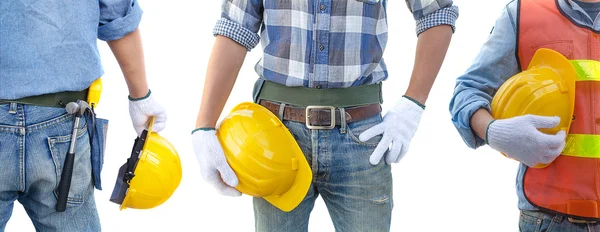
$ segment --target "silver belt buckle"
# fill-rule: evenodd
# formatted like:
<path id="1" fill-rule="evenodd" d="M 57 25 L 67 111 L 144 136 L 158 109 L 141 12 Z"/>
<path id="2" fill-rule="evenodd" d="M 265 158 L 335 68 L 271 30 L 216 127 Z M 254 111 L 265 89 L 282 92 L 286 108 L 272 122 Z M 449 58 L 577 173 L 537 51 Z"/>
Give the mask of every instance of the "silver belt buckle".
<path id="1" fill-rule="evenodd" d="M 579 224 L 594 224 L 598 221 L 593 221 L 577 219 L 572 218 L 568 217 L 570 218 L 567 218 L 569 222 Z"/>
<path id="2" fill-rule="evenodd" d="M 308 106 L 307 105 L 305 114 L 306 120 L 306 125 L 308 129 L 320 130 L 325 129 L 330 130 L 334 128 L 336 123 L 335 120 L 335 107 L 331 106 Z M 315 110 L 317 109 L 326 110 L 330 110 L 331 114 L 331 118 L 330 125 L 326 126 L 317 126 L 311 125 L 310 120 L 310 114 L 311 110 Z"/>

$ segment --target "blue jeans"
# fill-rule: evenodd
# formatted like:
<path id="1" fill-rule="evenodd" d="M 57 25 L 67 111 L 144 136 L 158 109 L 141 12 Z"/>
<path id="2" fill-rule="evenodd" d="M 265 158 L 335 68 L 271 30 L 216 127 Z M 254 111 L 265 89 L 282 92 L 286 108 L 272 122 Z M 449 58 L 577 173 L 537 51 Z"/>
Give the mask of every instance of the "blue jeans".
<path id="1" fill-rule="evenodd" d="M 255 231 L 273 231 L 282 232 L 307 231 L 310 213 L 318 196 L 322 196 L 330 214 L 336 231 L 368 231 L 372 232 L 389 231 L 391 222 L 391 213 L 393 208 L 391 167 L 383 161 L 374 167 L 369 162 L 369 157 L 381 139 L 380 135 L 364 143 L 359 141 L 358 136 L 364 131 L 382 121 L 381 114 L 371 118 L 337 127 L 331 130 L 310 130 L 302 123 L 283 121 L 292 133 L 311 166 L 313 173 L 313 182 L 307 195 L 298 207 L 287 213 L 276 208 L 261 198 L 254 198 Z"/>
<path id="2" fill-rule="evenodd" d="M 592 232 L 596 232 L 600 231 L 600 223 L 589 224 L 573 223 L 569 221 L 567 217 L 559 215 L 552 215 L 548 214 L 538 211 L 528 211 L 522 210 L 520 214 L 519 225 L 519 231 L 524 232 Z"/>
<path id="3" fill-rule="evenodd" d="M 32 221 L 37 231 L 100 231 L 100 224 L 94 198 L 90 144 L 88 132 L 83 119 L 79 125 L 81 129 L 77 136 L 76 151 L 73 174 L 66 212 L 60 212 L 55 211 L 57 200 L 57 187 L 61 177 L 63 163 L 69 146 L 73 120 L 71 115 L 67 115 L 65 109 L 17 104 L 0 104 L 0 231 L 3 231 L 12 213 L 14 201 L 18 200 L 24 207 Z"/>

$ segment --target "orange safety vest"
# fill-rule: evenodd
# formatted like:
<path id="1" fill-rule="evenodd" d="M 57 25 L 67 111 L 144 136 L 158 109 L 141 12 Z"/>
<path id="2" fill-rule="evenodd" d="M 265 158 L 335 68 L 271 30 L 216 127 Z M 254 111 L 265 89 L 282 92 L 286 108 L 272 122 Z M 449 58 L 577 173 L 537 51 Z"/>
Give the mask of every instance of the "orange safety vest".
<path id="1" fill-rule="evenodd" d="M 600 220 L 600 153 L 590 155 L 588 150 L 600 151 L 600 76 L 590 79 L 576 81 L 576 91 L 574 116 L 567 139 L 567 144 L 561 155 L 546 168 L 526 168 L 523 179 L 524 193 L 527 200 L 533 205 L 542 210 L 552 213 L 566 215 L 574 219 L 587 220 Z M 577 24 L 564 14 L 558 5 L 558 0 L 520 0 L 518 4 L 517 33 L 517 57 L 521 67 L 528 67 L 534 53 L 538 48 L 548 48 L 558 51 L 570 60 L 591 60 L 600 61 L 600 34 L 592 29 L 582 25 Z"/>

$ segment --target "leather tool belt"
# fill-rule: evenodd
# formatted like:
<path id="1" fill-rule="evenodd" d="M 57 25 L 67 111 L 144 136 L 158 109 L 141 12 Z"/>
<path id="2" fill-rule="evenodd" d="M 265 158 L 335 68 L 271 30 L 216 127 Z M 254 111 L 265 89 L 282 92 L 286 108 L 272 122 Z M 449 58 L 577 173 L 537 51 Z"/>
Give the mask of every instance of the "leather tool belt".
<path id="1" fill-rule="evenodd" d="M 348 123 L 359 121 L 375 116 L 382 112 L 380 104 L 370 104 L 368 105 L 345 108 L 342 115 L 342 109 L 331 106 L 315 106 L 299 107 L 285 105 L 283 111 L 283 120 L 305 123 L 308 129 L 333 129 L 336 125 L 340 125 L 344 121 Z M 261 100 L 260 104 L 272 112 L 276 115 L 280 115 L 280 112 L 282 104 L 266 100 Z"/>

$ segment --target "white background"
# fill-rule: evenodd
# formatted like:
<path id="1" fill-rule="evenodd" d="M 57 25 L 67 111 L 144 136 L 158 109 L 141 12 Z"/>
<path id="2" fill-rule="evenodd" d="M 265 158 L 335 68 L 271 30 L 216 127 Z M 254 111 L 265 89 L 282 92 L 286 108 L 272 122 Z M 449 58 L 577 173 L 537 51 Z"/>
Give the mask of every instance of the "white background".
<path id="1" fill-rule="evenodd" d="M 212 29 L 220 14 L 220 1 L 191 1 L 187 0 L 149 1 L 139 0 L 145 12 L 141 26 L 144 43 L 149 84 L 155 98 L 167 109 L 169 116 L 167 127 L 161 134 L 172 142 L 177 148 L 183 164 L 183 181 L 170 200 L 155 209 L 119 211 L 118 205 L 108 202 L 118 169 L 129 157 L 135 135 L 128 113 L 127 89 L 117 64 L 105 43 L 99 42 L 105 70 L 103 96 L 97 111 L 99 116 L 110 120 L 105 163 L 102 175 L 104 191 L 96 191 L 96 199 L 104 231 L 254 231 L 254 224 L 251 198 L 247 196 L 235 198 L 221 196 L 208 184 L 202 180 L 190 140 L 190 132 L 194 127 L 208 60 L 214 39 Z M 448 54 L 428 101 L 420 126 L 407 155 L 400 163 L 393 165 L 394 187 L 394 207 L 391 231 L 517 231 L 518 217 L 517 200 L 514 186 L 517 167 L 517 163 L 486 147 L 473 151 L 466 146 L 452 125 L 448 107 L 456 78 L 466 70 L 487 38 L 506 1 L 454 0 L 460 8 L 460 15 Z M 389 41 L 385 56 L 390 75 L 384 86 L 384 111 L 388 110 L 405 91 L 411 72 L 416 42 L 414 21 L 403 0 L 390 0 L 388 4 Z M 251 101 L 252 86 L 256 78 L 253 67 L 261 55 L 260 49 L 254 49 L 248 56 L 224 112 L 243 101 Z M 326 209 L 320 197 L 311 215 L 309 231 L 335 231 Z M 34 231 L 32 225 L 21 205 L 17 204 L 5 231 Z"/>

